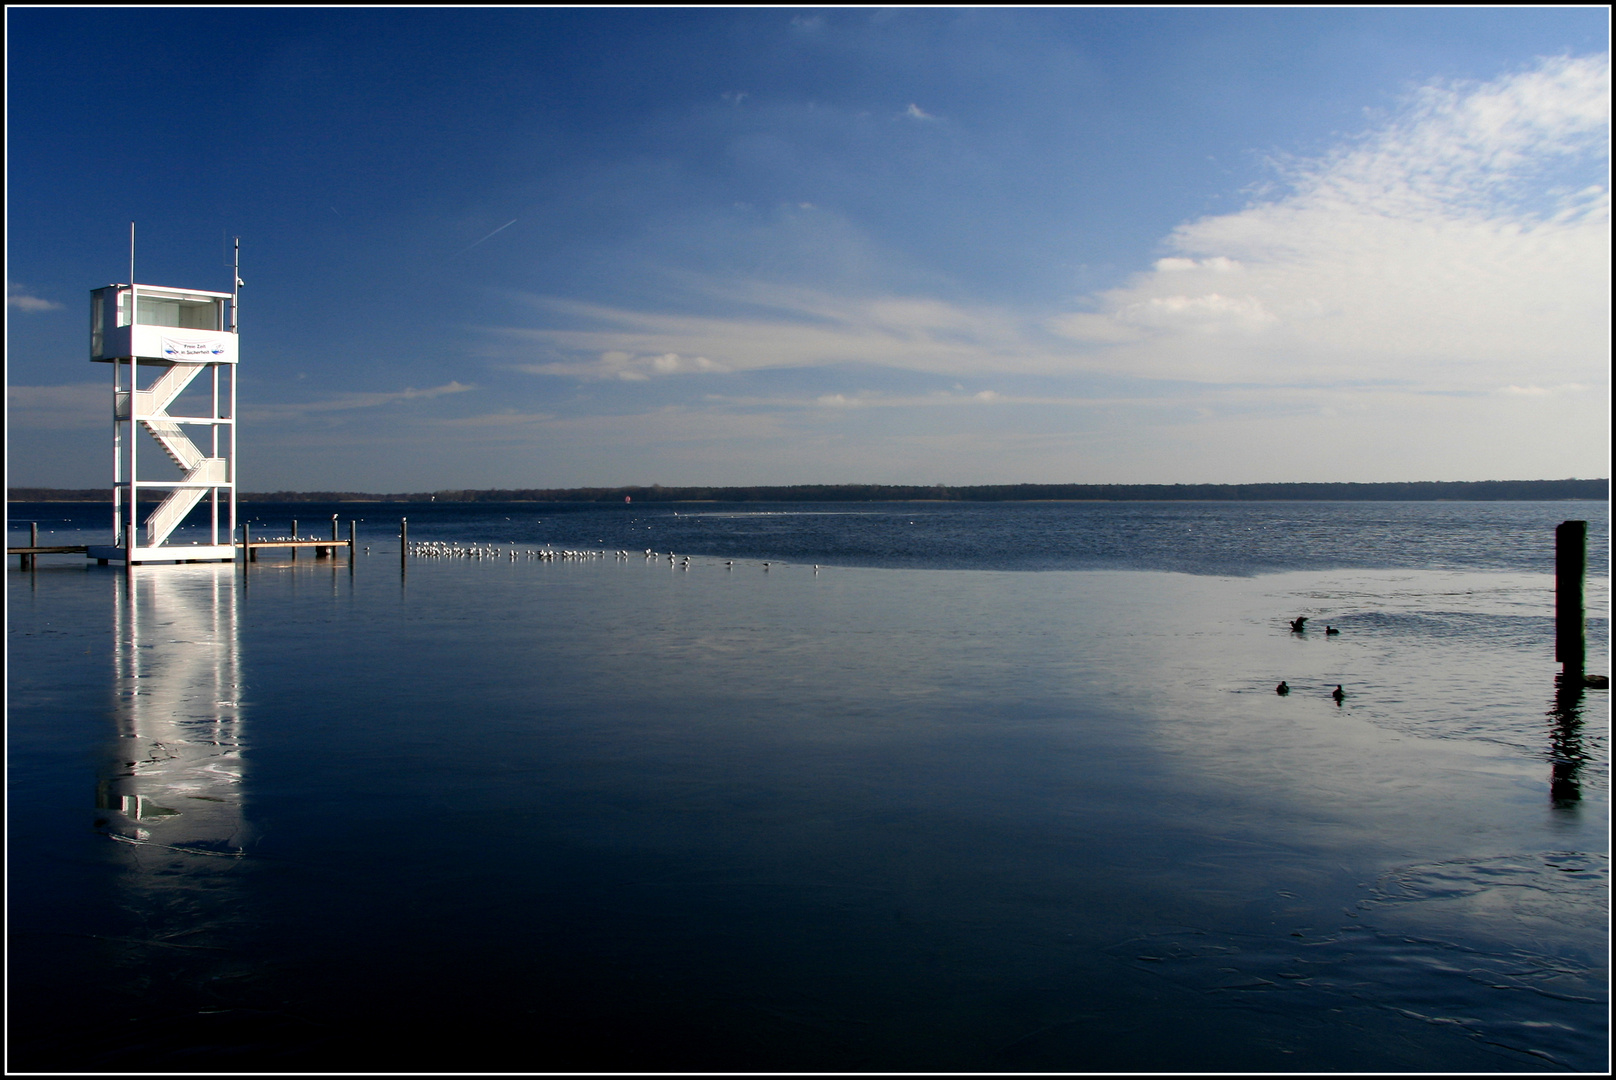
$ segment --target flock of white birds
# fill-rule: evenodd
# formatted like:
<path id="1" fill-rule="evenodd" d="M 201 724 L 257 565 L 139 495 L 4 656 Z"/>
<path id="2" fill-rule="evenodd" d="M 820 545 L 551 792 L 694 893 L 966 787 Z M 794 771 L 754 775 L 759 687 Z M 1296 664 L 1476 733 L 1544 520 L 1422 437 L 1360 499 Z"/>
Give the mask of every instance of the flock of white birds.
<path id="1" fill-rule="evenodd" d="M 627 561 L 639 554 L 622 549 L 616 551 L 559 549 L 546 546 L 539 548 L 502 547 L 496 544 L 431 541 L 412 542 L 408 546 L 411 557 L 484 560 L 501 559 L 512 562 L 520 560 L 549 561 L 581 561 L 605 558 L 609 555 L 620 561 Z M 642 556 L 647 563 L 656 563 L 665 560 L 671 568 L 688 570 L 692 562 L 689 555 L 680 556 L 671 551 L 662 553 L 646 548 Z M 766 572 L 773 566 L 783 566 L 788 564 L 763 561 L 760 568 Z M 723 560 L 726 569 L 734 569 L 735 560 Z M 821 566 L 815 565 L 813 569 L 816 574 Z"/>

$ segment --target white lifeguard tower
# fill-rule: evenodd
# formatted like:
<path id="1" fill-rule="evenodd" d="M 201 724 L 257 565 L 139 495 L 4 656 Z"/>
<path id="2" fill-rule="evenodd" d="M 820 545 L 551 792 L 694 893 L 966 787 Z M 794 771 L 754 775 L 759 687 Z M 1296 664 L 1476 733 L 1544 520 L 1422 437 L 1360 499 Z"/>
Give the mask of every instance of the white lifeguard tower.
<path id="1" fill-rule="evenodd" d="M 236 558 L 236 366 L 238 358 L 235 290 L 228 293 L 132 284 L 111 284 L 91 291 L 91 361 L 113 365 L 113 545 L 87 547 L 88 558 L 126 563 L 224 561 Z M 211 500 L 211 527 L 206 540 L 168 545 L 169 537 L 205 496 Z M 142 524 L 139 519 L 141 495 L 167 491 Z M 149 453 L 141 455 L 141 428 L 156 441 L 170 464 Z M 200 448 L 185 428 L 202 428 Z M 168 412 L 183 395 L 184 415 Z M 192 386 L 205 371 L 209 389 Z M 239 289 L 239 270 L 233 284 Z"/>

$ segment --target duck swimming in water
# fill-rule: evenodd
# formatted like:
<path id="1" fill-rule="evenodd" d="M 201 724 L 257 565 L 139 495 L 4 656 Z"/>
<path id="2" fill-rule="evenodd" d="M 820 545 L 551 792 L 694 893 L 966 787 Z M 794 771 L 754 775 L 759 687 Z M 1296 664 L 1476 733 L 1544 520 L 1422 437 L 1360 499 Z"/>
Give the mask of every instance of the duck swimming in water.
<path id="1" fill-rule="evenodd" d="M 1289 695 L 1290 689 L 1286 681 L 1281 681 L 1276 688 L 1276 693 L 1281 696 Z"/>
<path id="2" fill-rule="evenodd" d="M 1332 692 L 1331 696 L 1339 706 L 1343 702 L 1345 695 L 1342 685 L 1338 684 Z"/>
<path id="3" fill-rule="evenodd" d="M 1303 632 L 1305 628 L 1304 625 L 1308 617 L 1302 616 L 1291 621 L 1290 625 L 1292 632 Z"/>
<path id="4" fill-rule="evenodd" d="M 1339 629 L 1333 627 L 1326 624 L 1326 636 L 1339 635 L 1340 633 Z"/>

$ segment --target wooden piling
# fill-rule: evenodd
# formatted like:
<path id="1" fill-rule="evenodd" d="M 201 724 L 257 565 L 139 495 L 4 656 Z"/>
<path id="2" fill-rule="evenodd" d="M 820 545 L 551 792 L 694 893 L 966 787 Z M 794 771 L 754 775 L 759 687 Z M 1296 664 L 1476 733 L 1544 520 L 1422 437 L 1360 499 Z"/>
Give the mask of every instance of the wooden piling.
<path id="1" fill-rule="evenodd" d="M 298 540 L 298 522 L 294 519 L 291 524 L 291 540 Z M 291 557 L 292 561 L 296 561 L 297 557 L 297 550 L 295 547 L 291 549 Z"/>
<path id="2" fill-rule="evenodd" d="M 407 567 L 408 538 L 407 535 L 407 517 L 401 518 L 400 538 L 401 542 L 400 557 L 401 573 L 406 571 Z"/>
<path id="3" fill-rule="evenodd" d="M 1585 628 L 1584 583 L 1586 564 L 1586 521 L 1564 521 L 1556 529 L 1556 644 L 1555 659 L 1562 664 L 1562 672 L 1566 678 L 1581 681 L 1585 665 Z"/>
<path id="4" fill-rule="evenodd" d="M 250 535 L 248 523 L 242 523 L 243 537 L 243 544 L 245 557 L 245 561 L 256 561 L 256 550 L 250 546 Z"/>
<path id="5" fill-rule="evenodd" d="M 37 522 L 30 523 L 30 547 L 38 548 L 38 529 Z M 36 566 L 37 555 L 33 554 L 22 556 L 21 560 L 23 568 L 32 569 Z"/>
<path id="6" fill-rule="evenodd" d="M 349 525 L 349 565 L 351 570 L 354 566 L 355 562 L 356 542 L 356 521 L 351 519 Z"/>

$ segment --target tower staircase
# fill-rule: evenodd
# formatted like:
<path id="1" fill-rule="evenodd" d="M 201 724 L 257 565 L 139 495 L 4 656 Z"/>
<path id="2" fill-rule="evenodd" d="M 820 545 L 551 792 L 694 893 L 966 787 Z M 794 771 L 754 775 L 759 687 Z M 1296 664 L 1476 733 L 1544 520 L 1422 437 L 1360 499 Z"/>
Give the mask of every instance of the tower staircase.
<path id="1" fill-rule="evenodd" d="M 145 521 L 145 544 L 149 547 L 160 546 L 204 496 L 210 486 L 229 482 L 228 459 L 206 456 L 185 434 L 179 423 L 167 415 L 166 409 L 208 364 L 175 363 L 146 390 L 122 391 L 115 395 L 115 417 L 119 420 L 129 420 L 132 397 L 137 420 L 184 473 L 184 486 L 174 488 Z"/>

